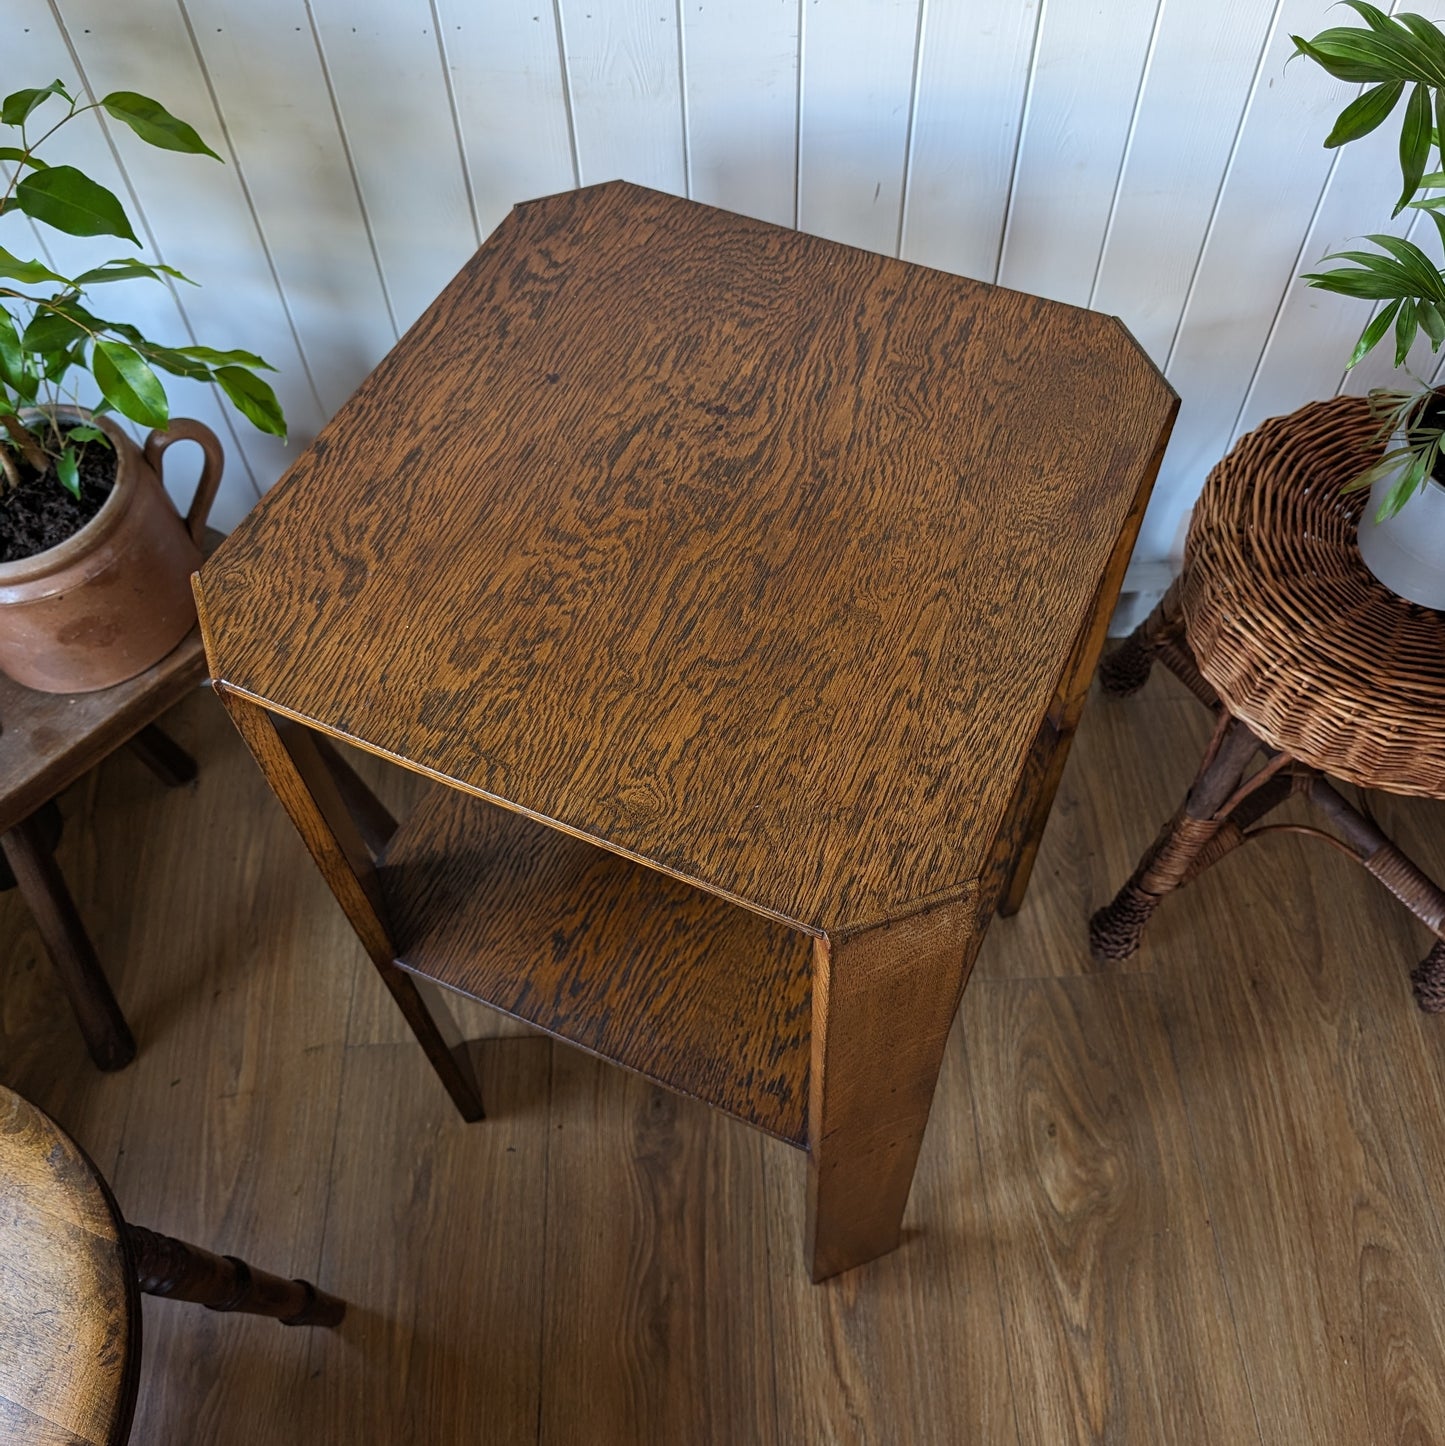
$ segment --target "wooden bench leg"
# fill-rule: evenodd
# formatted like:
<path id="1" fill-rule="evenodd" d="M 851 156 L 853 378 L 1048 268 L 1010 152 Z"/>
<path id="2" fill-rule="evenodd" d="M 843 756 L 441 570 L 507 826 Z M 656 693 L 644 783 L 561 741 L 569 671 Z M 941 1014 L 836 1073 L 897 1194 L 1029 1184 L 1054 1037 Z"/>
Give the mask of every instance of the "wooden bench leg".
<path id="1" fill-rule="evenodd" d="M 130 749 L 156 776 L 166 787 L 179 787 L 194 780 L 198 770 L 194 759 L 157 726 L 153 724 L 144 727 L 128 741 Z"/>
<path id="2" fill-rule="evenodd" d="M 127 1224 L 125 1230 L 140 1290 L 151 1295 L 199 1303 L 215 1311 L 255 1314 L 277 1319 L 284 1325 L 336 1326 L 345 1317 L 345 1303 L 303 1280 L 289 1280 L 252 1267 L 238 1258 L 219 1255 L 147 1229 Z"/>
<path id="3" fill-rule="evenodd" d="M 813 1023 L 809 1104 L 809 1164 L 806 1255 L 813 1280 L 819 1281 L 895 1249 L 952 1020 L 983 934 L 976 927 L 978 900 L 971 896 L 849 937 L 816 941 L 814 950 Z"/>
<path id="4" fill-rule="evenodd" d="M 132 1061 L 136 1051 L 134 1039 L 97 958 L 59 868 L 40 835 L 35 815 L 0 835 L 0 845 L 22 895 L 32 913 L 95 1065 L 103 1070 L 118 1070 Z"/>

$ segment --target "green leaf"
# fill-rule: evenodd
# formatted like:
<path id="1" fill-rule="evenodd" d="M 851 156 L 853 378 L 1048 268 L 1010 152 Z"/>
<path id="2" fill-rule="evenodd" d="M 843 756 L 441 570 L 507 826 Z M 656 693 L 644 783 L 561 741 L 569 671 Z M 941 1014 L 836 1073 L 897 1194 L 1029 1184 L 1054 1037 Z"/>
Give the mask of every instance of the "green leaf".
<path id="1" fill-rule="evenodd" d="M 163 274 L 196 285 L 178 269 L 159 263 L 146 264 L 138 260 L 120 258 L 107 261 L 100 266 L 86 271 L 74 278 L 73 284 L 78 287 L 139 278 L 161 280 Z"/>
<path id="2" fill-rule="evenodd" d="M 276 370 L 259 356 L 243 350 L 233 350 L 221 351 L 203 346 L 188 346 L 175 349 L 183 355 L 214 366 L 233 365 L 256 369 Z"/>
<path id="3" fill-rule="evenodd" d="M 44 380 L 53 384 L 58 383 L 72 366 L 83 365 L 85 350 L 85 340 L 81 339 L 72 346 L 53 353 L 46 360 L 43 367 Z"/>
<path id="4" fill-rule="evenodd" d="M 1437 351 L 1445 338 L 1445 315 L 1434 301 L 1427 299 L 1420 299 L 1417 303 L 1417 322 L 1430 339 L 1432 351 Z"/>
<path id="5" fill-rule="evenodd" d="M 94 320 L 79 308 L 56 301 L 40 307 L 26 328 L 21 340 L 25 351 L 47 354 L 64 349 L 86 336 L 89 323 Z"/>
<path id="6" fill-rule="evenodd" d="M 1432 189 L 1445 187 L 1445 171 L 1435 171 L 1422 176 L 1420 184 L 1421 189 Z M 1432 140 L 1436 134 L 1432 130 Z M 1440 99 L 1437 95 L 1437 104 Z"/>
<path id="7" fill-rule="evenodd" d="M 1390 26 L 1389 18 L 1376 7 L 1365 0 L 1343 0 L 1343 2 L 1358 13 L 1374 31 L 1388 33 Z"/>
<path id="8" fill-rule="evenodd" d="M 0 161 L 9 161 L 18 164 L 28 165 L 36 169 L 45 169 L 48 163 L 34 156 L 27 150 L 11 146 L 0 146 Z"/>
<path id="9" fill-rule="evenodd" d="M 1392 215 L 1397 215 L 1415 195 L 1429 160 L 1431 121 L 1430 93 L 1425 84 L 1421 83 L 1415 86 L 1407 103 L 1400 139 L 1399 150 L 1403 189 Z"/>
<path id="10" fill-rule="evenodd" d="M 77 500 L 80 496 L 80 486 L 77 455 L 75 447 L 68 443 L 55 461 L 55 468 L 60 481 Z"/>
<path id="11" fill-rule="evenodd" d="M 97 441 L 109 445 L 109 438 L 101 429 L 87 425 L 76 425 L 68 428 L 66 433 L 67 437 L 73 441 Z"/>
<path id="12" fill-rule="evenodd" d="M 1403 476 L 1386 495 L 1376 515 L 1376 522 L 1383 521 L 1397 514 L 1418 488 L 1424 483 L 1433 460 L 1430 450 L 1420 450 L 1413 457 Z"/>
<path id="13" fill-rule="evenodd" d="M 120 202 L 114 194 L 72 166 L 53 166 L 26 176 L 16 187 L 14 198 L 20 209 L 30 216 L 68 234 L 80 236 L 114 235 L 140 245 Z"/>
<path id="14" fill-rule="evenodd" d="M 1385 233 L 1372 233 L 1367 238 L 1382 248 L 1398 261 L 1421 295 L 1433 295 L 1445 301 L 1445 283 L 1440 272 L 1421 249 L 1410 241 Z"/>
<path id="15" fill-rule="evenodd" d="M 1422 50 L 1434 64 L 1445 67 L 1445 37 L 1436 25 L 1419 14 L 1403 12 L 1396 17 L 1399 24 L 1408 29 L 1419 43 Z"/>
<path id="16" fill-rule="evenodd" d="M 26 285 L 34 285 L 49 281 L 53 281 L 67 287 L 73 285 L 68 279 L 51 270 L 37 260 L 24 261 L 0 246 L 0 276 L 18 281 Z"/>
<path id="17" fill-rule="evenodd" d="M 1399 300 L 1390 303 L 1379 311 L 1365 327 L 1347 364 L 1347 370 L 1352 368 L 1385 336 L 1401 305 Z"/>
<path id="18" fill-rule="evenodd" d="M 1416 302 L 1410 298 L 1406 298 L 1401 303 L 1397 314 L 1395 330 L 1396 339 L 1395 367 L 1401 367 L 1405 365 L 1416 334 Z"/>
<path id="19" fill-rule="evenodd" d="M 263 380 L 241 366 L 222 366 L 215 372 L 215 379 L 234 406 L 261 431 L 286 438 L 286 425 L 282 409 L 271 387 Z"/>
<path id="20" fill-rule="evenodd" d="M 13 319 L 7 311 L 0 309 L 0 378 L 13 387 L 17 386 L 23 367 L 21 342 Z"/>
<path id="21" fill-rule="evenodd" d="M 1325 148 L 1334 148 L 1370 133 L 1386 119 L 1397 103 L 1404 88 L 1404 81 L 1381 83 L 1365 91 L 1341 112 L 1324 144 Z"/>
<path id="22" fill-rule="evenodd" d="M 221 157 L 204 143 L 193 127 L 173 115 L 154 99 L 132 92 L 118 91 L 106 95 L 100 103 L 107 113 L 126 124 L 144 141 L 153 146 L 186 153 L 209 155 L 219 161 Z"/>
<path id="23" fill-rule="evenodd" d="M 170 416 L 164 388 L 152 369 L 133 347 L 109 338 L 102 338 L 96 342 L 91 362 L 91 369 L 103 395 L 121 414 L 145 426 L 164 428 Z"/>
<path id="24" fill-rule="evenodd" d="M 140 339 L 137 347 L 151 364 L 171 374 L 208 382 L 214 380 L 211 369 L 205 365 L 188 357 L 176 350 L 155 345 Z"/>
<path id="25" fill-rule="evenodd" d="M 8 95 L 0 106 L 0 123 L 16 126 L 22 125 L 28 117 L 52 93 L 70 101 L 71 97 L 59 79 L 46 87 L 19 90 Z"/>

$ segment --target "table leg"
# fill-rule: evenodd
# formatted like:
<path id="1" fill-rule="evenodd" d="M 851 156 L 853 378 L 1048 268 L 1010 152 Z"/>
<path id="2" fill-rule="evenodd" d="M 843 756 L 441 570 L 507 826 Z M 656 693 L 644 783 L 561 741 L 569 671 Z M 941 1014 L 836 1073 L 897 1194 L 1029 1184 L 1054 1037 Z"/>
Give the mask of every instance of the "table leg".
<path id="1" fill-rule="evenodd" d="M 56 862 L 41 837 L 34 814 L 0 836 L 0 846 L 40 932 L 94 1063 L 102 1070 L 119 1070 L 135 1058 L 135 1041 L 103 971 Z"/>
<path id="2" fill-rule="evenodd" d="M 815 941 L 809 1107 L 809 1171 L 806 1256 L 815 1282 L 894 1250 L 900 1239 L 901 1223 L 951 1023 L 983 934 L 978 928 L 976 894 L 853 935 Z"/>
<path id="3" fill-rule="evenodd" d="M 1123 579 L 1163 451 L 1163 441 L 1145 474 L 1115 545 L 1088 618 L 1076 640 L 1056 692 L 1032 746 L 1032 755 L 1016 803 L 1018 844 L 997 908 L 1000 915 L 1011 916 L 1021 909 L 1043 834 L 1098 663 L 1108 624 L 1116 606 Z"/>
<path id="4" fill-rule="evenodd" d="M 469 1122 L 483 1117 L 480 1089 L 466 1047 L 437 987 L 405 971 L 395 961 L 398 952 L 388 924 L 375 861 L 312 732 L 288 720 L 278 720 L 260 706 L 219 685 L 215 688 L 274 792 L 286 810 L 376 968 L 462 1117 Z"/>

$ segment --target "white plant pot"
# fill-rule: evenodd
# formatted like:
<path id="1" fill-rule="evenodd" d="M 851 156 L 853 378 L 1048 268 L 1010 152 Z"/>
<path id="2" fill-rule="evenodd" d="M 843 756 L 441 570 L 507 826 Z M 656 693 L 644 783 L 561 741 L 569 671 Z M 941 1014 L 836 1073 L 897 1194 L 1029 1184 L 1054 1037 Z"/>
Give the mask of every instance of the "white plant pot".
<path id="1" fill-rule="evenodd" d="M 1358 541 L 1361 555 L 1370 572 L 1389 589 L 1409 601 L 1437 609 L 1445 609 L 1445 487 L 1432 478 L 1410 498 L 1397 514 L 1381 523 L 1374 521 L 1381 505 L 1399 473 L 1395 472 L 1375 482 L 1359 522 Z"/>

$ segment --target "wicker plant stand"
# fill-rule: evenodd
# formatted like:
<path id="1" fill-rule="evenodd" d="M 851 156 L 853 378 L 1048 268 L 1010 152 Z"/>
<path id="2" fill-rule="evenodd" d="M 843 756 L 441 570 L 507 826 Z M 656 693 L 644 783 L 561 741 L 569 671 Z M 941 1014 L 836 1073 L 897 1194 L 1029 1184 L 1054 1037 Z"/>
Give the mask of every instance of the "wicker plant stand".
<path id="1" fill-rule="evenodd" d="M 1143 685 L 1155 660 L 1163 661 L 1219 719 L 1189 794 L 1113 901 L 1090 920 L 1090 952 L 1101 961 L 1129 957 L 1159 901 L 1238 846 L 1264 834 L 1286 830 L 1320 837 L 1363 864 L 1436 935 L 1437 942 L 1412 974 L 1417 1003 L 1428 1012 L 1445 1012 L 1445 893 L 1390 841 L 1367 811 L 1346 799 L 1335 783 L 1445 799 L 1445 614 L 1406 603 L 1375 581 L 1360 560 L 1354 534 L 1366 495 L 1342 495 L 1339 488 L 1380 453 L 1375 425 L 1362 398 L 1340 397 L 1267 422 L 1244 438 L 1210 476 L 1191 523 L 1182 575 L 1152 614 L 1100 668 L 1104 692 L 1121 697 Z M 1293 793 L 1305 796 L 1332 830 L 1260 821 Z"/>

